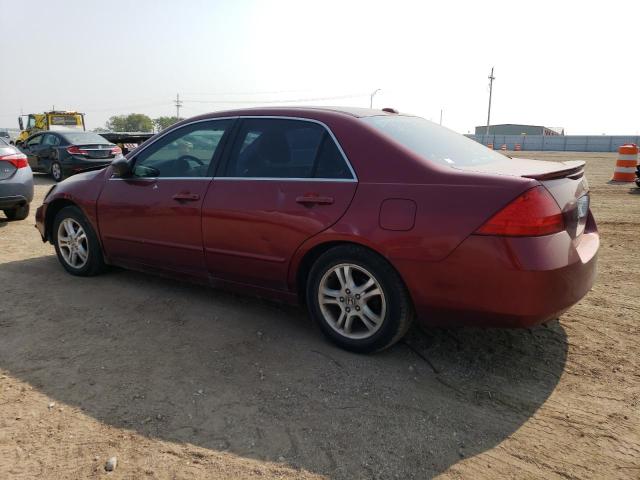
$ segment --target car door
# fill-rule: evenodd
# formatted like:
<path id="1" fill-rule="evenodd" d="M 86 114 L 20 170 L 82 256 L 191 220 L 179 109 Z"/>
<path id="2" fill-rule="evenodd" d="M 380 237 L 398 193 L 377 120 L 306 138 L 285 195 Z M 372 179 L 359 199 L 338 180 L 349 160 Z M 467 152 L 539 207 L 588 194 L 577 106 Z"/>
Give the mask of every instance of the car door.
<path id="1" fill-rule="evenodd" d="M 39 154 L 42 147 L 43 134 L 36 134 L 31 137 L 26 141 L 21 149 L 28 159 L 28 162 L 32 170 L 41 170 L 42 168 L 39 162 Z"/>
<path id="2" fill-rule="evenodd" d="M 132 161 L 132 176 L 125 178 L 108 178 L 98 201 L 98 214 L 100 233 L 106 254 L 112 262 L 135 268 L 147 267 L 181 273 L 194 277 L 206 277 L 201 230 L 201 206 L 211 179 L 212 171 L 233 119 L 197 121 L 166 133 L 136 154 Z"/>
<path id="3" fill-rule="evenodd" d="M 60 144 L 60 137 L 53 133 L 47 133 L 42 135 L 42 141 L 37 153 L 39 168 L 45 171 L 50 171 L 52 159 L 56 153 L 56 149 Z"/>
<path id="4" fill-rule="evenodd" d="M 203 204 L 203 233 L 207 268 L 213 278 L 282 290 L 286 289 L 288 266 L 294 252 L 304 241 L 335 223 L 345 212 L 353 197 L 357 183 L 355 175 L 342 151 L 328 128 L 319 122 L 303 119 L 257 117 L 240 120 L 226 159 L 213 180 Z"/>

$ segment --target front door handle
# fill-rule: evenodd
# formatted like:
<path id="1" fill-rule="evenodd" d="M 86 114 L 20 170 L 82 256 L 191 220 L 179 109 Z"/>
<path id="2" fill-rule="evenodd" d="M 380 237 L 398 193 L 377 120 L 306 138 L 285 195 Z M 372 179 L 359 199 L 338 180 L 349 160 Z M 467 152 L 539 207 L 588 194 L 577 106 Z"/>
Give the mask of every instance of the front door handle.
<path id="1" fill-rule="evenodd" d="M 179 202 L 194 201 L 198 201 L 201 197 L 197 194 L 187 193 L 180 193 L 173 195 L 173 199 Z"/>
<path id="2" fill-rule="evenodd" d="M 311 195 L 303 195 L 305 196 L 300 196 L 296 198 L 296 202 L 305 205 L 311 205 L 315 204 L 326 205 L 334 203 L 334 197 Z"/>

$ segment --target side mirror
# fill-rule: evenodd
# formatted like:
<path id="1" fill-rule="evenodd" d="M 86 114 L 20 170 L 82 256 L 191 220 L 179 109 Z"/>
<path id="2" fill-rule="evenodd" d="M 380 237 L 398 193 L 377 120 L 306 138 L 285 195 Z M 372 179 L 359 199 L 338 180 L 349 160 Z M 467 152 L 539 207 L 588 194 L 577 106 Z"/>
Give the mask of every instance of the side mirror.
<path id="1" fill-rule="evenodd" d="M 24 130 L 23 120 L 22 117 L 18 117 L 18 122 L 20 130 Z"/>
<path id="2" fill-rule="evenodd" d="M 115 176 L 121 178 L 125 178 L 131 175 L 132 171 L 131 164 L 127 158 L 123 157 L 119 157 L 111 163 L 112 171 Z"/>

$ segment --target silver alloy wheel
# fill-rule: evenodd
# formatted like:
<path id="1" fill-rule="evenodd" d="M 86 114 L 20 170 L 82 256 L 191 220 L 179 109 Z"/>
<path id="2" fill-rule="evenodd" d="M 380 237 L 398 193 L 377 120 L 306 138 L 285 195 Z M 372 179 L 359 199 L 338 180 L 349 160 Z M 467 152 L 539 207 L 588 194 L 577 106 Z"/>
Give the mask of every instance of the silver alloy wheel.
<path id="1" fill-rule="evenodd" d="M 61 178 L 62 177 L 62 173 L 60 164 L 56 162 L 54 162 L 51 166 L 51 171 L 53 178 L 57 180 Z"/>
<path id="2" fill-rule="evenodd" d="M 89 246 L 86 234 L 82 226 L 74 218 L 66 218 L 59 224 L 57 235 L 57 243 L 61 254 L 65 262 L 70 266 L 77 269 L 81 268 L 87 263 L 89 252 Z"/>
<path id="3" fill-rule="evenodd" d="M 380 285 L 372 274 L 358 265 L 344 263 L 335 266 L 324 274 L 319 284 L 318 297 L 320 309 L 327 323 L 337 332 L 341 335 L 352 339 L 363 339 L 373 336 L 380 328 L 385 318 L 387 305 L 384 293 Z"/>

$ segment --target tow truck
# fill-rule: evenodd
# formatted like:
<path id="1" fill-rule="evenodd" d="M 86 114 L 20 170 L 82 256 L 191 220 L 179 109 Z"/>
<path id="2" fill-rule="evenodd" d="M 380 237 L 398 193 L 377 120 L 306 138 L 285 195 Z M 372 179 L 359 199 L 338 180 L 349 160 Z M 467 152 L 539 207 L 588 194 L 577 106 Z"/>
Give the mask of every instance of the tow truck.
<path id="1" fill-rule="evenodd" d="M 53 110 L 39 114 L 34 114 L 22 115 L 18 117 L 18 123 L 21 131 L 15 141 L 16 146 L 21 147 L 26 139 L 38 131 L 57 130 L 70 130 L 68 129 L 86 130 L 84 118 L 84 113 L 72 111 L 63 111 Z M 23 119 L 23 118 L 26 118 L 26 126 Z"/>
<path id="2" fill-rule="evenodd" d="M 19 116 L 18 121 L 21 132 L 15 141 L 15 145 L 20 148 L 26 139 L 35 133 L 41 131 L 54 130 L 67 130 L 71 129 L 86 130 L 84 113 L 73 111 L 65 111 L 54 110 L 40 114 L 31 114 Z M 154 135 L 153 133 L 139 132 L 99 132 L 99 134 L 108 140 L 120 146 L 125 155 L 142 143 Z M 23 118 L 26 118 L 26 126 L 23 119 Z"/>

